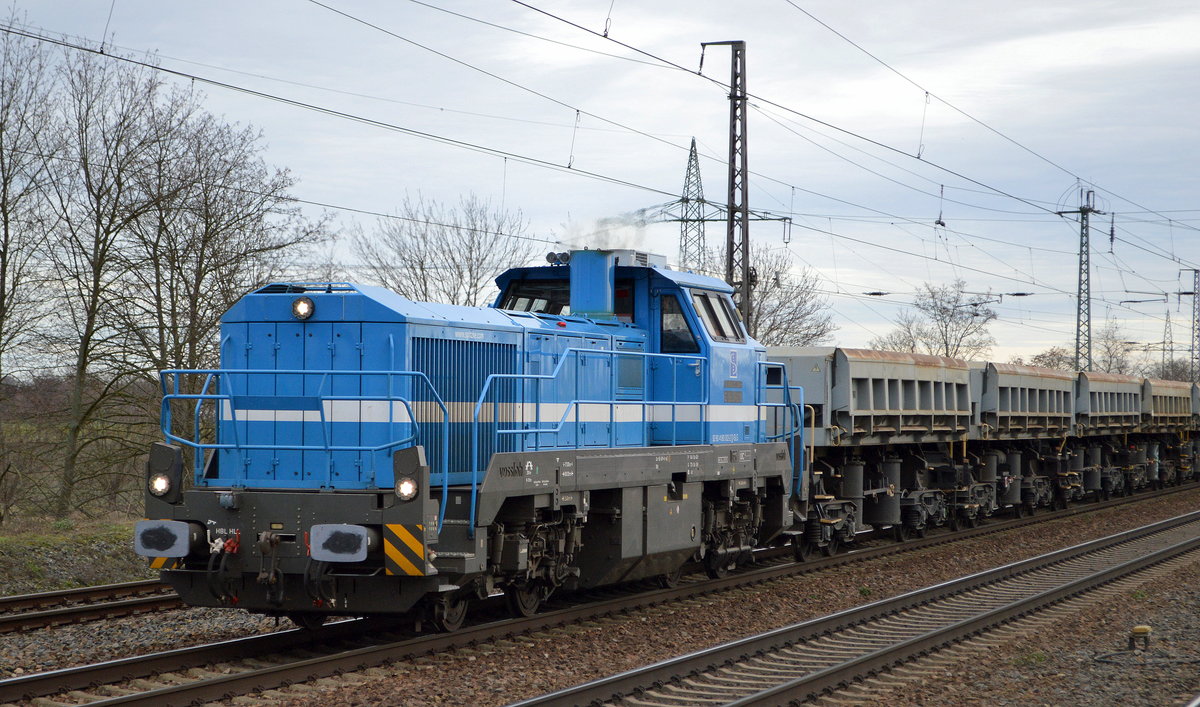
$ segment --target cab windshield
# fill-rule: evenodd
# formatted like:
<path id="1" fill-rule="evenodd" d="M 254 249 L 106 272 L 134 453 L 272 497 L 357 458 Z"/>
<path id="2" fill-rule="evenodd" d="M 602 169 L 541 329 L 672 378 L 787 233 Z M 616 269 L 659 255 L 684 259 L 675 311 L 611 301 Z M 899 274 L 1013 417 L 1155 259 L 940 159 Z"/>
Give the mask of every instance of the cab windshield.
<path id="1" fill-rule="evenodd" d="M 570 288 L 569 279 L 561 280 L 518 280 L 510 283 L 501 300 L 500 309 L 515 311 L 564 316 L 571 314 L 570 305 Z M 614 301 L 614 313 L 617 319 L 631 323 L 634 308 L 633 285 L 631 280 L 617 280 Z"/>

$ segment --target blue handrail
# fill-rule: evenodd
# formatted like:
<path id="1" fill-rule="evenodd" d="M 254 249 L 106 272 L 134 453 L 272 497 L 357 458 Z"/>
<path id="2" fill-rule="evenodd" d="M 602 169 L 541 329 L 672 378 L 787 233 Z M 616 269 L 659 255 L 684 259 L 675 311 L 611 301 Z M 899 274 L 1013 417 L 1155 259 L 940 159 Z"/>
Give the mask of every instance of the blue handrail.
<path id="1" fill-rule="evenodd" d="M 164 393 L 161 405 L 161 429 L 166 439 L 196 450 L 194 466 L 196 474 L 202 473 L 205 452 L 220 450 L 267 450 L 324 451 L 329 457 L 325 479 L 325 485 L 331 484 L 332 452 L 376 452 L 399 448 L 414 443 L 420 435 L 421 427 L 410 401 L 395 393 L 394 377 L 410 378 L 426 387 L 430 394 L 429 402 L 435 403 L 442 414 L 441 454 L 444 464 L 449 458 L 449 410 L 436 389 L 425 373 L 417 371 L 371 370 L 252 369 L 169 369 L 160 372 L 160 381 Z M 320 426 L 323 443 L 319 446 L 300 444 L 250 444 L 239 439 L 237 410 L 233 406 L 233 394 L 229 379 L 240 375 L 290 375 L 321 376 L 317 395 L 309 396 L 320 400 Z M 402 403 L 413 431 L 409 435 L 377 445 L 334 445 L 330 443 L 330 424 L 325 415 L 325 403 L 337 401 L 388 402 L 388 425 L 396 424 L 392 403 Z M 332 375 L 343 376 L 387 376 L 388 396 L 357 395 L 320 395 Z M 227 406 L 233 443 L 200 442 L 200 414 L 203 404 L 210 400 L 216 403 L 219 420 Z M 195 400 L 195 440 L 189 440 L 172 433 L 171 402 L 176 400 Z M 181 392 L 180 381 L 188 375 L 205 376 L 199 393 Z M 439 531 L 444 521 L 448 495 L 448 471 L 442 474 L 442 497 L 439 515 Z M 218 393 L 208 392 L 215 381 Z"/>
<path id="2" fill-rule="evenodd" d="M 694 401 L 677 401 L 617 400 L 616 366 L 611 366 L 612 357 L 625 356 L 641 358 L 643 365 L 643 381 L 646 380 L 646 366 L 652 358 L 666 359 L 674 366 L 679 364 L 699 366 L 699 379 L 706 382 L 708 361 L 704 356 L 681 355 L 607 349 L 580 349 L 572 347 L 562 351 L 560 359 L 553 371 L 547 374 L 526 374 L 522 373 L 490 374 L 486 379 L 473 411 L 471 437 L 471 496 L 468 535 L 473 538 L 480 472 L 480 417 L 483 407 L 495 381 L 506 380 L 555 380 L 563 371 L 569 357 L 574 357 L 578 363 L 582 353 L 591 356 L 607 356 L 610 361 L 613 400 L 583 400 L 576 398 L 566 403 L 566 408 L 555 426 L 550 428 L 541 427 L 501 430 L 498 425 L 493 438 L 497 443 L 500 434 L 534 434 L 536 449 L 540 449 L 540 434 L 560 432 L 575 410 L 577 421 L 579 405 L 592 404 L 609 405 L 609 446 L 614 446 L 616 430 L 613 420 L 616 405 L 640 405 L 642 409 L 642 423 L 646 422 L 647 406 L 671 406 L 672 444 L 677 441 L 678 422 L 676 412 L 678 406 L 699 406 L 698 424 L 704 428 L 709 389 L 707 384 L 701 386 L 699 399 Z M 539 399 L 535 404 L 534 425 L 541 425 Z M 678 397 L 677 376 L 672 375 L 672 392 Z M 495 410 L 500 401 L 493 400 L 493 419 L 498 419 Z M 576 379 L 576 395 L 578 397 L 578 379 Z"/>
<path id="3" fill-rule="evenodd" d="M 806 466 L 806 452 L 804 444 L 803 388 L 799 386 L 789 386 L 786 367 L 781 363 L 769 361 L 759 361 L 756 379 L 756 398 L 760 407 L 777 407 L 785 409 L 784 430 L 776 434 L 768 435 L 767 439 L 786 439 L 789 444 L 793 462 L 792 494 L 799 494 L 802 490 L 802 473 Z M 765 374 L 769 368 L 779 368 L 781 377 L 778 385 L 767 384 Z M 765 403 L 765 393 L 769 390 L 782 391 L 783 402 L 778 403 Z M 797 394 L 798 402 L 793 402 L 792 397 L 793 390 Z"/>

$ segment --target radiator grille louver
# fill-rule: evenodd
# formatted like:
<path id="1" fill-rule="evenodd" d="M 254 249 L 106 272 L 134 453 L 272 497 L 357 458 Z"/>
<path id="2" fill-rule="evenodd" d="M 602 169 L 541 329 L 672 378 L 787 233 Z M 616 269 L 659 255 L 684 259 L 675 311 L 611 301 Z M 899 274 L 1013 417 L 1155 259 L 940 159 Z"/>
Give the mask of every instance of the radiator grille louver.
<path id="1" fill-rule="evenodd" d="M 436 403 L 431 402 L 427 390 L 416 387 L 413 403 L 418 420 L 429 421 L 421 426 L 418 443 L 424 445 L 431 468 L 435 473 L 445 470 L 451 473 L 470 471 L 472 434 L 471 417 L 474 406 L 489 375 L 517 373 L 517 345 L 418 337 L 412 340 L 412 370 L 424 373 L 450 409 L 449 461 L 440 460 L 442 428 L 433 422 L 441 420 L 441 413 Z M 494 452 L 512 451 L 518 440 L 512 435 L 504 435 L 498 449 L 494 439 L 495 424 L 486 411 L 479 428 L 480 460 L 488 460 Z M 502 403 L 512 403 L 518 383 L 511 381 L 499 381 L 493 384 L 488 401 L 497 400 Z"/>

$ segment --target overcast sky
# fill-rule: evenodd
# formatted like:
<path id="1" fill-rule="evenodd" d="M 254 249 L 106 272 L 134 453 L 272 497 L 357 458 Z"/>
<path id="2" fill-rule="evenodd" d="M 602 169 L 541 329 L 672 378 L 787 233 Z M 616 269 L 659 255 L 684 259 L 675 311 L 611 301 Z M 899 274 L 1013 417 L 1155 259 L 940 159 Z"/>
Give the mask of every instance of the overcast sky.
<path id="1" fill-rule="evenodd" d="M 751 207 L 794 218 L 789 241 L 779 222 L 751 223 L 752 248 L 789 248 L 797 265 L 817 270 L 837 321 L 836 344 L 858 346 L 891 329 L 890 321 L 924 282 L 945 283 L 961 276 L 972 292 L 1034 292 L 996 302 L 997 360 L 1074 342 L 1079 224 L 1052 212 L 1077 208 L 1080 188 L 1096 190 L 1096 207 L 1113 215 L 1093 216 L 1092 253 L 1093 328 L 1115 318 L 1131 340 L 1159 346 L 1169 311 L 1177 348 L 1188 347 L 1192 301 L 1125 302 L 1193 288 L 1189 268 L 1200 267 L 1200 6 L 1194 2 L 1011 2 L 766 0 L 756 2 L 588 0 L 531 3 L 562 20 L 511 1 L 277 1 L 15 0 L 24 23 L 47 33 L 101 41 L 135 54 L 154 53 L 165 67 L 463 143 L 472 149 L 201 84 L 209 111 L 265 132 L 268 161 L 294 171 L 297 197 L 352 209 L 393 212 L 406 193 L 452 203 L 468 192 L 527 215 L 533 236 L 564 242 L 550 248 L 633 244 L 677 259 L 678 225 L 663 224 L 599 234 L 598 226 L 679 197 L 691 138 L 698 140 L 706 198 L 724 201 L 728 124 L 729 48 L 709 47 L 699 76 L 700 42 L 746 40 Z M 372 218 L 334 209 L 339 224 L 372 226 Z M 724 240 L 723 224 L 708 225 L 709 244 Z M 1110 252 L 1110 218 L 1115 218 L 1115 241 Z"/>

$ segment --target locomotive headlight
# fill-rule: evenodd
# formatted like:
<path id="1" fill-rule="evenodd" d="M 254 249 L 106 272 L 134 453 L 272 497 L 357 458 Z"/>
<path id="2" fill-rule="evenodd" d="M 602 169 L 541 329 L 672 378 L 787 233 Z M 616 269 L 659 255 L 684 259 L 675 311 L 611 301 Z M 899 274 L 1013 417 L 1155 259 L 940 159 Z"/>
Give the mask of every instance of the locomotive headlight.
<path id="1" fill-rule="evenodd" d="M 172 491 L 172 480 L 166 473 L 155 473 L 148 477 L 148 489 L 150 493 L 156 497 L 161 497 Z"/>
<path id="2" fill-rule="evenodd" d="M 395 493 L 398 498 L 403 501 L 410 501 L 415 498 L 418 492 L 418 484 L 412 477 L 403 477 L 395 483 Z"/>
<path id="3" fill-rule="evenodd" d="M 299 320 L 306 320 L 311 317 L 315 310 L 315 306 L 312 300 L 308 297 L 300 297 L 293 300 L 291 307 L 293 317 Z"/>

